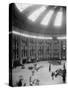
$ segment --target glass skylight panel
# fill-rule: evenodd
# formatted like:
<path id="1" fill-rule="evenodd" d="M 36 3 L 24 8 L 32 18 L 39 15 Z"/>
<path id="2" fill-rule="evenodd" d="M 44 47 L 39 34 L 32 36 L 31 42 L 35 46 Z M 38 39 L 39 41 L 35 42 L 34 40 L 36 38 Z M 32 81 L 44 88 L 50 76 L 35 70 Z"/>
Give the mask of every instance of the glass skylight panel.
<path id="1" fill-rule="evenodd" d="M 61 11 L 57 13 L 56 18 L 54 24 L 54 26 L 58 27 L 61 26 L 62 22 L 62 13 L 63 15 L 62 11 Z"/>
<path id="2" fill-rule="evenodd" d="M 30 6 L 32 6 L 32 4 L 28 4 L 16 3 L 16 5 L 20 12 L 22 12 Z"/>
<path id="3" fill-rule="evenodd" d="M 47 26 L 49 23 L 54 12 L 54 10 L 50 10 L 45 16 L 42 21 L 41 24 Z"/>
<path id="4" fill-rule="evenodd" d="M 47 7 L 43 6 L 42 7 L 36 10 L 29 16 L 28 15 L 28 19 L 34 22 L 40 15 L 41 15 L 42 11 L 43 13 L 46 8 Z"/>

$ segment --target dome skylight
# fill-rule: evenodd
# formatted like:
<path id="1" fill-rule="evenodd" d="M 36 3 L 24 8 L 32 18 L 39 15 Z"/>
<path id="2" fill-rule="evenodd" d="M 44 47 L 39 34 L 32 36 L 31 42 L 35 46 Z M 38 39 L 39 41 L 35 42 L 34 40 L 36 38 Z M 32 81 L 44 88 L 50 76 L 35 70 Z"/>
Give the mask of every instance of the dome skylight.
<path id="1" fill-rule="evenodd" d="M 33 5 L 32 4 L 28 4 L 16 3 L 16 5 L 20 12 L 22 12 L 29 7 Z"/>
<path id="2" fill-rule="evenodd" d="M 48 26 L 50 22 L 53 15 L 54 15 L 54 11 L 56 10 L 57 6 L 55 6 L 48 10 L 48 12 L 42 17 L 42 12 L 43 13 L 47 11 L 46 10 L 48 6 L 44 5 L 41 6 L 32 12 L 29 12 L 29 16 L 28 14 L 27 19 L 33 22 L 36 22 L 37 19 L 42 18 L 40 17 L 44 18 L 40 20 L 42 21 L 39 22 L 39 24 L 44 26 Z M 62 25 L 63 13 L 62 9 L 64 8 L 60 7 L 56 14 L 55 18 L 53 22 L 53 26 L 58 27 L 60 27 Z M 20 12 L 22 12 L 27 9 L 29 9 L 27 8 L 33 5 L 34 6 L 33 4 L 28 4 L 16 3 L 16 5 Z"/>
<path id="3" fill-rule="evenodd" d="M 62 11 L 59 11 L 56 16 L 54 24 L 54 26 L 58 27 L 61 26 L 62 22 L 62 18 L 63 14 Z"/>
<path id="4" fill-rule="evenodd" d="M 42 21 L 41 24 L 46 26 L 47 25 L 48 25 L 52 16 L 54 12 L 54 10 L 50 10 L 45 16 Z"/>
<path id="5" fill-rule="evenodd" d="M 47 8 L 44 6 L 42 6 L 42 7 L 36 10 L 30 15 L 29 14 L 28 19 L 34 22 L 35 20 L 36 22 L 36 19 L 40 16 L 42 12 L 45 12 L 43 11 Z"/>

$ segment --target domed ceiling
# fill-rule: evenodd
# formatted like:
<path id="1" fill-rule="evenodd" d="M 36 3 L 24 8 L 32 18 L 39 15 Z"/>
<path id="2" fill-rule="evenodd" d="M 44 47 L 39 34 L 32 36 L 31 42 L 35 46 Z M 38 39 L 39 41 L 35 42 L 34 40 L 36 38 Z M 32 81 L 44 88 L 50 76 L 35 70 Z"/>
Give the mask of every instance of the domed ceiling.
<path id="1" fill-rule="evenodd" d="M 11 6 L 10 10 L 11 8 L 11 12 L 10 12 L 12 15 L 11 14 L 12 18 L 12 26 L 14 26 L 18 28 L 19 28 L 20 31 L 24 30 L 25 31 L 29 32 L 42 34 L 47 35 L 52 35 L 50 36 L 55 35 L 65 35 L 66 33 L 66 7 L 64 6 L 58 6 L 42 5 L 26 4 L 16 3 L 18 4 L 13 4 L 9 5 Z"/>

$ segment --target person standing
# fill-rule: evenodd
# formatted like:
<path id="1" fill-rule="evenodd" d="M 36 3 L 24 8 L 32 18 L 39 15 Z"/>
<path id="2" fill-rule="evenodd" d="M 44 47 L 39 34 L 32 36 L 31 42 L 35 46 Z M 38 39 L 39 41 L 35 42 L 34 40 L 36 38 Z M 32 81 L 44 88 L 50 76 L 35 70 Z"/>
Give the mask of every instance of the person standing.
<path id="1" fill-rule="evenodd" d="M 54 72 L 52 72 L 51 77 L 52 75 L 52 80 L 54 80 Z"/>
<path id="2" fill-rule="evenodd" d="M 63 66 L 63 76 L 62 74 L 63 79 L 63 83 L 66 83 L 66 72 L 65 63 Z"/>
<path id="3" fill-rule="evenodd" d="M 18 83 L 18 86 L 22 86 L 22 79 L 20 79 Z"/>
<path id="4" fill-rule="evenodd" d="M 49 73 L 51 70 L 51 64 L 49 64 Z"/>

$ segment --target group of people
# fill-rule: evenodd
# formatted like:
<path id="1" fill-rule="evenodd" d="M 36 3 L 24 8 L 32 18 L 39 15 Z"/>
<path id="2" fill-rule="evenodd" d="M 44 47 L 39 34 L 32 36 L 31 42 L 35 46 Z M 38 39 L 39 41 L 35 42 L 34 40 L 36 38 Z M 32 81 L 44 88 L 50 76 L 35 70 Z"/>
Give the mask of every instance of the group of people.
<path id="1" fill-rule="evenodd" d="M 37 64 L 35 64 L 34 63 L 33 68 L 31 72 L 31 74 L 29 78 L 29 86 L 32 86 L 39 85 L 39 81 L 40 82 L 37 78 L 35 74 L 37 72 L 39 72 L 37 71 L 41 68 L 37 67 Z M 16 86 L 26 86 L 27 83 L 25 81 L 23 77 L 24 76 L 20 76 L 20 78 L 18 82 L 17 81 Z"/>
<path id="2" fill-rule="evenodd" d="M 62 78 L 63 83 L 67 82 L 66 81 L 66 71 L 65 64 L 64 62 L 63 69 L 57 69 L 55 72 L 51 72 L 51 70 L 51 64 L 49 64 L 49 71 L 51 74 L 52 79 L 53 81 L 55 76 L 56 77 L 60 75 Z"/>
<path id="3" fill-rule="evenodd" d="M 40 83 L 40 80 L 38 79 L 36 74 L 41 67 L 42 66 L 38 67 L 37 64 L 34 64 L 33 67 L 32 71 L 31 69 L 31 74 L 29 78 L 29 86 L 33 86 L 37 85 L 37 87 Z M 66 81 L 66 68 L 64 63 L 63 68 L 64 69 L 57 69 L 57 70 L 53 72 L 52 70 L 51 63 L 49 63 L 49 71 L 51 74 L 52 80 L 54 80 L 54 78 L 58 77 L 56 76 L 61 76 L 62 78 L 63 83 L 67 82 Z M 20 77 L 19 81 L 17 82 L 17 86 L 26 86 L 26 82 L 24 81 L 23 77 Z"/>
<path id="4" fill-rule="evenodd" d="M 17 86 L 26 86 L 26 82 L 24 82 L 24 79 L 20 79 L 17 84 Z"/>
<path id="5" fill-rule="evenodd" d="M 33 68 L 32 73 L 29 79 L 30 85 L 30 86 L 39 85 L 39 82 L 41 81 L 38 80 L 36 74 L 35 76 L 36 71 L 37 73 L 40 68 L 41 67 L 37 67 L 37 64 L 36 64 L 34 64 Z"/>

